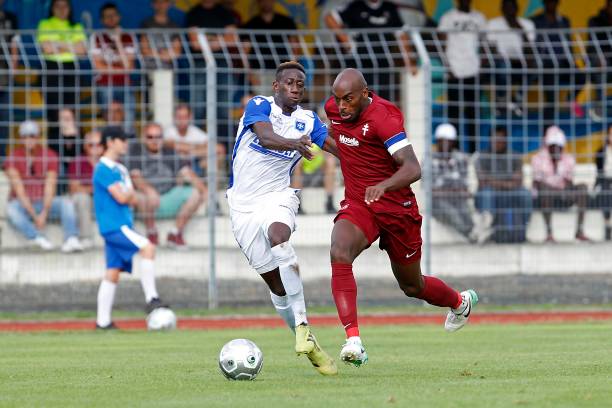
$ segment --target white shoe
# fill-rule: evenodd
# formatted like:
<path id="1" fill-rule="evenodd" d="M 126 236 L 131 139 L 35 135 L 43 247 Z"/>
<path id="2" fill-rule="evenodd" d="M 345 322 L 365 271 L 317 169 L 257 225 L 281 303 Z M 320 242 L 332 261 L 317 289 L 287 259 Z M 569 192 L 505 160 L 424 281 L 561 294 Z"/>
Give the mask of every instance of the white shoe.
<path id="1" fill-rule="evenodd" d="M 482 214 L 481 219 L 481 224 L 478 233 L 477 240 L 478 244 L 483 244 L 490 238 L 494 231 L 492 227 L 494 219 L 492 214 L 487 211 Z"/>
<path id="2" fill-rule="evenodd" d="M 43 250 L 48 251 L 53 249 L 54 247 L 52 243 L 45 237 L 41 235 L 29 241 L 33 245 L 37 246 Z"/>
<path id="3" fill-rule="evenodd" d="M 89 249 L 93 247 L 93 242 L 91 239 L 87 238 L 80 240 L 82 249 L 84 250 Z"/>
<path id="4" fill-rule="evenodd" d="M 355 336 L 347 339 L 341 350 L 340 355 L 340 359 L 347 364 L 352 364 L 358 367 L 366 364 L 368 360 L 368 356 L 366 351 L 362 344 L 360 337 Z"/>
<path id="5" fill-rule="evenodd" d="M 71 253 L 77 251 L 82 251 L 83 247 L 81 243 L 77 237 L 73 236 L 74 237 L 69 237 L 63 244 L 61 248 L 61 251 L 65 253 Z"/>
<path id="6" fill-rule="evenodd" d="M 462 328 L 467 322 L 473 307 L 478 303 L 478 296 L 474 290 L 471 289 L 466 291 L 461 292 L 462 299 L 463 299 L 461 304 L 457 309 L 452 309 L 448 312 L 445 324 L 445 330 L 449 332 L 453 332 Z"/>

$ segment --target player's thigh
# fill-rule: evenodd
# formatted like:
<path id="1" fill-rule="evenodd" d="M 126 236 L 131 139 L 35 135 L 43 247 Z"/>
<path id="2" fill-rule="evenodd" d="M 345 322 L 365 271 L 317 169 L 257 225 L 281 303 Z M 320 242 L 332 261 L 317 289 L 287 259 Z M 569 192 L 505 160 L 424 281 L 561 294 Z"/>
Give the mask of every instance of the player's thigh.
<path id="1" fill-rule="evenodd" d="M 337 215 L 335 219 L 331 237 L 331 243 L 330 256 L 332 262 L 347 263 L 352 263 L 357 256 L 364 250 L 370 246 L 379 236 L 379 230 L 376 224 L 374 216 L 365 206 L 359 202 L 348 200 L 343 200 Z"/>
<path id="2" fill-rule="evenodd" d="M 260 274 L 272 271 L 278 266 L 271 251 L 271 246 L 260 215 L 257 211 L 249 212 L 240 212 L 230 209 L 230 217 L 233 233 L 236 241 L 251 266 Z"/>
<path id="3" fill-rule="evenodd" d="M 264 208 L 259 209 L 263 223 L 263 228 L 270 242 L 271 246 L 274 246 L 289 240 L 291 234 L 296 228 L 296 218 L 300 202 L 298 197 L 292 189 L 280 194 L 275 194 L 271 196 Z"/>

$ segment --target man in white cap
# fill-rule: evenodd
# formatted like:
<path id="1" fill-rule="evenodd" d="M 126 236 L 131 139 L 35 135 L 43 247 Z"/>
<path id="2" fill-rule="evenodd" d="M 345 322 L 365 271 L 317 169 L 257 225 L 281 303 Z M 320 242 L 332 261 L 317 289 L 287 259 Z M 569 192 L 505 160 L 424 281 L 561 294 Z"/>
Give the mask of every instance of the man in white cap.
<path id="1" fill-rule="evenodd" d="M 20 124 L 19 133 L 22 145 L 14 150 L 7 159 L 4 166 L 10 182 L 11 188 L 7 210 L 7 216 L 10 223 L 32 243 L 45 250 L 53 249 L 53 245 L 43 234 L 48 218 L 57 218 L 61 220 L 65 241 L 61 248 L 63 252 L 72 252 L 82 250 L 82 246 L 78 238 L 79 232 L 74 204 L 69 198 L 56 196 L 56 188 L 58 172 L 58 158 L 56 153 L 41 143 L 40 138 L 40 128 L 36 122 L 28 120 Z"/>
<path id="2" fill-rule="evenodd" d="M 437 150 L 433 153 L 432 162 L 433 203 L 432 201 L 433 216 L 439 221 L 452 227 L 462 234 L 471 242 L 484 243 L 491 234 L 490 221 L 488 226 L 475 225 L 472 216 L 472 211 L 469 205 L 470 194 L 467 183 L 468 177 L 468 156 L 457 149 L 457 130 L 450 122 L 438 126 L 435 131 Z"/>
<path id="3" fill-rule="evenodd" d="M 573 179 L 575 167 L 575 158 L 564 150 L 566 143 L 566 137 L 562 129 L 557 126 L 550 126 L 545 133 L 544 145 L 532 159 L 533 183 L 534 193 L 542 210 L 547 230 L 546 242 L 555 242 L 552 230 L 552 213 L 554 209 L 566 208 L 576 205 L 578 209 L 578 217 L 575 238 L 579 241 L 589 241 L 583 230 L 584 213 L 587 205 L 588 189 L 585 184 L 573 184 Z"/>

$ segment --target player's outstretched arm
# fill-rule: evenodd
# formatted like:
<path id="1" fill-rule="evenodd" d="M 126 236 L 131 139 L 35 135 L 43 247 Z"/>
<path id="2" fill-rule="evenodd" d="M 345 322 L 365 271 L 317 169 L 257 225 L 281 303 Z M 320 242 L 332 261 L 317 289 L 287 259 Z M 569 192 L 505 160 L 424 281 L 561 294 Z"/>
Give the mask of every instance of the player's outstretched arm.
<path id="1" fill-rule="evenodd" d="M 253 125 L 253 130 L 259 139 L 261 145 L 266 148 L 276 150 L 287 151 L 296 150 L 306 159 L 311 160 L 314 156 L 310 149 L 312 142 L 309 136 L 303 136 L 298 139 L 291 139 L 285 138 L 275 133 L 271 123 L 267 122 L 255 122 Z"/>
<path id="2" fill-rule="evenodd" d="M 324 145 L 322 146 L 322 150 L 326 151 L 339 158 L 339 154 L 335 140 L 331 137 L 331 133 L 326 139 Z"/>
<path id="3" fill-rule="evenodd" d="M 402 148 L 393 154 L 393 158 L 400 167 L 391 177 L 374 186 L 370 186 L 366 190 L 364 199 L 367 204 L 377 201 L 387 192 L 397 190 L 409 186 L 421 178 L 421 168 L 417 158 L 411 145 L 409 145 Z"/>

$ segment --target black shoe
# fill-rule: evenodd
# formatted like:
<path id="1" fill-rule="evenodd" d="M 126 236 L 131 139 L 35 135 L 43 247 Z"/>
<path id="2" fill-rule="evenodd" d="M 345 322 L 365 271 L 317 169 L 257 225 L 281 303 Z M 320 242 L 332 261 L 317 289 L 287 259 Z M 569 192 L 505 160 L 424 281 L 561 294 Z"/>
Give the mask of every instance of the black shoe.
<path id="1" fill-rule="evenodd" d="M 96 330 L 108 331 L 111 330 L 118 330 L 118 327 L 112 322 L 105 326 L 101 326 L 96 323 Z"/>
<path id="2" fill-rule="evenodd" d="M 170 306 L 166 304 L 159 298 L 154 298 L 149 302 L 148 302 L 145 309 L 147 313 L 151 313 L 154 309 L 161 308 L 167 308 Z"/>

